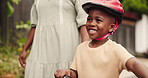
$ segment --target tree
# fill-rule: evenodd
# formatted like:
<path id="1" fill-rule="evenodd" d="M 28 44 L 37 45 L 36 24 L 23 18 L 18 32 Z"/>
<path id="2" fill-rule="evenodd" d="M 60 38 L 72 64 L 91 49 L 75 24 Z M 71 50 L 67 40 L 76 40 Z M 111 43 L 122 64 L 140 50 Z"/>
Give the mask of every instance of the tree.
<path id="1" fill-rule="evenodd" d="M 0 0 L 0 36 L 1 34 L 0 39 L 0 45 L 1 43 L 7 45 L 9 42 L 9 38 L 10 30 L 9 27 L 10 29 L 9 25 L 8 20 L 9 22 L 9 17 L 13 14 L 14 10 L 13 6 L 11 5 L 12 3 L 17 4 L 21 1 L 19 0 Z"/>
<path id="2" fill-rule="evenodd" d="M 126 12 L 127 11 L 132 11 L 137 12 L 141 14 L 148 14 L 148 0 L 119 0 L 122 1 L 123 6 Z"/>

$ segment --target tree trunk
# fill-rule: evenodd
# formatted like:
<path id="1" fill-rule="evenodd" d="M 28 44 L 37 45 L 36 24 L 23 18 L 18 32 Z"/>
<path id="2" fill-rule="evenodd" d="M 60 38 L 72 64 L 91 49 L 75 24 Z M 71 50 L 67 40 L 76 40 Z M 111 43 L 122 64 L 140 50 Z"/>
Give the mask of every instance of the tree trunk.
<path id="1" fill-rule="evenodd" d="M 8 39 L 9 35 L 9 29 L 7 23 L 8 19 L 7 21 L 7 8 L 6 4 L 7 0 L 0 0 L 0 37 L 2 41 L 2 44 L 6 45 L 5 44 L 7 45 L 9 43 L 9 39 L 8 41 L 9 37 Z"/>

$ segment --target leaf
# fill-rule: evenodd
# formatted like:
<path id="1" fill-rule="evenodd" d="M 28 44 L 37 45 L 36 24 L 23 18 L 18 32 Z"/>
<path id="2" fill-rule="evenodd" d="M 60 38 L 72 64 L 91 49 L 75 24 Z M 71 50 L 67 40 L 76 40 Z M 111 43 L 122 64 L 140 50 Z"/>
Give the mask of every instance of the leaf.
<path id="1" fill-rule="evenodd" d="M 7 11 L 8 9 L 7 16 L 9 17 L 13 14 L 14 10 L 14 9 L 9 1 L 7 1 Z"/>
<path id="2" fill-rule="evenodd" d="M 123 6 L 126 11 L 135 11 L 135 12 L 148 14 L 148 1 L 146 0 L 123 0 L 122 2 Z"/>
<path id="3" fill-rule="evenodd" d="M 12 2 L 18 5 L 20 1 L 21 0 L 11 0 Z"/>

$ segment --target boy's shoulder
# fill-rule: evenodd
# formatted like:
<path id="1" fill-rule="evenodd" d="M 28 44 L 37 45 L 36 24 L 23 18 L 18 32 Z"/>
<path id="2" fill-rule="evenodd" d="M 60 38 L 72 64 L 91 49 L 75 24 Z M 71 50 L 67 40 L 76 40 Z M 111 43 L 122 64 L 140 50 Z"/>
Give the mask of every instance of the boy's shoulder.
<path id="1" fill-rule="evenodd" d="M 114 41 L 110 39 L 109 40 L 109 46 L 114 48 L 117 47 L 123 47 L 123 46 L 115 41 Z"/>
<path id="2" fill-rule="evenodd" d="M 81 43 L 78 45 L 78 47 L 87 46 L 87 44 L 91 41 L 85 41 Z"/>
<path id="3" fill-rule="evenodd" d="M 117 51 L 122 50 L 126 50 L 122 45 L 112 40 L 110 40 L 109 46 L 111 46 L 109 47 L 113 49 L 111 50 Z"/>
<path id="4" fill-rule="evenodd" d="M 106 46 L 108 46 L 110 48 L 115 48 L 113 49 L 118 48 L 122 48 L 124 47 L 120 44 L 110 39 L 107 41 L 107 45 L 105 42 Z M 81 43 L 76 47 L 78 48 L 86 48 L 89 43 L 91 40 L 89 41 L 85 41 Z"/>

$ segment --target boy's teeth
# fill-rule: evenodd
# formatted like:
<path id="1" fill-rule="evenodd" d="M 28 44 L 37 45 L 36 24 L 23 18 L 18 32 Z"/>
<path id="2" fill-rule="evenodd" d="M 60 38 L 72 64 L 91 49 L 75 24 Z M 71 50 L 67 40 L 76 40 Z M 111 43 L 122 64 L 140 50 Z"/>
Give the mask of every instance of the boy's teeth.
<path id="1" fill-rule="evenodd" d="M 90 30 L 90 32 L 95 32 L 95 30 Z"/>
<path id="2" fill-rule="evenodd" d="M 89 30 L 91 34 L 92 32 L 92 34 L 95 33 L 97 32 L 94 30 Z"/>
<path id="3" fill-rule="evenodd" d="M 90 30 L 92 32 L 95 30 Z"/>

